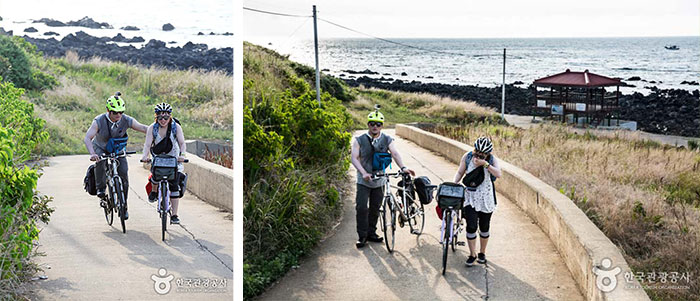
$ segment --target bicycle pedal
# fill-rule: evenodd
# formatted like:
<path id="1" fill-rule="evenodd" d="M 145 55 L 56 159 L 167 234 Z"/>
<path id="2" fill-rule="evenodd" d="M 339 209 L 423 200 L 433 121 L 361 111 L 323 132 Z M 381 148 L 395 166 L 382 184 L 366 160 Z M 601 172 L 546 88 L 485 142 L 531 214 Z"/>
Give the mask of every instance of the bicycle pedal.
<path id="1" fill-rule="evenodd" d="M 465 246 L 466 245 L 465 242 L 461 241 L 459 241 L 455 243 L 459 246 Z"/>

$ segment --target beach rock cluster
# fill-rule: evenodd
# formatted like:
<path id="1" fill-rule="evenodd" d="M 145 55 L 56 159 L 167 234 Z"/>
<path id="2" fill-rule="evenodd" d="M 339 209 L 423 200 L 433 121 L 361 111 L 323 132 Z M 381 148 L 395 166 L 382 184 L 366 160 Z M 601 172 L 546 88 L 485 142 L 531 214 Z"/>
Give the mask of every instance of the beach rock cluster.
<path id="1" fill-rule="evenodd" d="M 138 31 L 141 29 L 135 26 L 126 26 L 124 27 L 119 28 L 122 30 L 129 31 Z"/>
<path id="2" fill-rule="evenodd" d="M 172 25 L 173 24 L 167 23 L 163 25 L 162 28 L 163 31 L 170 31 L 174 30 L 174 26 Z"/>
<path id="3" fill-rule="evenodd" d="M 230 32 L 218 33 L 211 32 L 207 35 L 216 35 L 231 36 L 234 34 Z M 202 36 L 200 35 L 204 35 L 206 34 L 202 32 L 198 32 L 199 33 L 196 35 Z"/>
<path id="4" fill-rule="evenodd" d="M 66 23 L 56 20 L 48 18 L 41 18 L 43 19 L 33 21 L 32 23 L 43 23 L 51 27 L 60 27 L 69 26 L 84 27 L 96 29 L 109 29 L 114 28 L 106 22 L 97 22 L 90 18 L 86 16 L 79 20 L 75 21 L 70 21 Z"/>
<path id="5" fill-rule="evenodd" d="M 652 93 L 646 96 L 640 93 L 624 94 L 620 96 L 620 119 L 636 121 L 640 130 L 655 133 L 696 137 L 700 136 L 700 91 L 696 90 L 692 92 L 679 89 L 671 89 L 663 90 L 653 87 Z M 480 105 L 492 108 L 500 112 L 501 104 L 501 87 L 486 87 L 432 83 L 424 83 L 417 81 L 408 81 L 396 80 L 392 82 L 363 76 L 356 79 L 342 78 L 349 85 L 355 87 L 362 85 L 366 87 L 371 87 L 389 90 L 417 93 L 428 93 L 460 100 L 473 101 Z M 536 115 L 535 109 L 534 88 L 531 84 L 526 89 L 506 84 L 506 113 L 520 115 Z"/>
<path id="6" fill-rule="evenodd" d="M 133 46 L 120 46 L 106 42 L 113 41 L 124 41 L 129 40 L 119 34 L 113 38 L 103 37 L 95 37 L 81 31 L 77 33 L 68 35 L 59 41 L 54 38 L 46 39 L 37 39 L 25 36 L 24 39 L 33 44 L 47 56 L 62 57 L 69 50 L 75 51 L 81 58 L 100 57 L 105 59 L 147 66 L 155 65 L 173 69 L 185 70 L 191 68 L 210 70 L 220 70 L 232 75 L 233 69 L 233 49 L 229 47 L 217 49 L 210 49 L 204 44 L 188 43 L 182 47 L 166 47 L 165 42 L 151 39 L 143 48 L 137 48 Z M 133 38 L 143 40 L 140 36 Z"/>

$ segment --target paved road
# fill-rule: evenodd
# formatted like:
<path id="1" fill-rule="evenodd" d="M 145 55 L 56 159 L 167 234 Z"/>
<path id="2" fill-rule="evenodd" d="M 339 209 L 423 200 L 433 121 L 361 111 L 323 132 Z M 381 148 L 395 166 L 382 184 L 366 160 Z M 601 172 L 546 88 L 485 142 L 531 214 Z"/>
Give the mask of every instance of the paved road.
<path id="1" fill-rule="evenodd" d="M 130 218 L 127 222 L 127 233 L 123 234 L 116 214 L 113 226 L 108 226 L 96 197 L 88 195 L 83 189 L 82 184 L 86 169 L 91 163 L 87 155 L 53 157 L 38 184 L 39 192 L 55 197 L 52 206 L 55 210 L 48 225 L 41 225 L 39 252 L 44 252 L 46 257 L 38 257 L 37 261 L 44 266 L 47 280 L 34 281 L 34 299 L 47 300 L 142 300 L 160 297 L 156 292 L 151 276 L 158 273 L 160 268 L 166 268 L 165 278 L 172 275 L 171 289 L 163 298 L 180 299 L 232 300 L 233 258 L 233 227 L 230 213 L 222 212 L 189 194 L 182 199 L 180 210 L 182 225 L 170 225 L 165 242 L 161 241 L 160 220 L 153 204 L 148 203 L 144 187 L 148 174 L 138 161 L 139 155 L 132 155 L 129 159 L 131 185 L 128 198 Z M 219 285 L 224 281 L 226 286 L 215 292 L 203 292 L 194 287 L 197 280 L 215 279 Z M 177 286 L 178 279 L 184 280 L 182 288 Z"/>
<path id="2" fill-rule="evenodd" d="M 481 300 L 487 299 L 494 300 L 583 300 L 582 296 L 556 249 L 543 232 L 516 206 L 502 195 L 498 195 L 498 208 L 492 217 L 491 238 L 487 251 L 488 264 L 468 268 L 463 264 L 468 254 L 468 247 L 462 247 L 448 256 L 448 269 L 445 276 L 440 275 L 442 250 L 438 239 L 440 222 L 435 213 L 436 201 L 426 207 L 426 226 L 422 236 L 409 235 L 408 227 L 397 229 L 396 250 L 390 255 L 383 244 L 373 243 L 362 249 L 356 249 L 353 243 L 357 240 L 353 191 L 349 198 L 345 198 L 343 218 L 335 233 L 323 242 L 301 263 L 300 267 L 290 272 L 280 281 L 259 298 L 265 300 Z M 397 139 L 398 147 L 407 165 L 416 171 L 418 175 L 428 176 L 434 184 L 452 180 L 457 166 L 437 155 L 403 139 Z M 393 130 L 386 130 L 388 134 L 396 137 Z M 350 172 L 353 176 L 355 171 L 352 167 Z"/>

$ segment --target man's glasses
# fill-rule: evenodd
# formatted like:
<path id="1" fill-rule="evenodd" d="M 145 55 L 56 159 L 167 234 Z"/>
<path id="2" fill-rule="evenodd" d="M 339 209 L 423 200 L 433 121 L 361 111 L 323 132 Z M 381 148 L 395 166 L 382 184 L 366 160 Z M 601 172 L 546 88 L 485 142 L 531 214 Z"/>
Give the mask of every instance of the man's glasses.
<path id="1" fill-rule="evenodd" d="M 371 126 L 382 127 L 383 123 L 379 122 L 369 122 L 368 125 Z"/>
<path id="2" fill-rule="evenodd" d="M 111 111 L 109 112 L 113 115 L 121 115 L 124 113 L 122 112 Z"/>
<path id="3" fill-rule="evenodd" d="M 170 115 L 161 115 L 156 118 L 159 120 L 168 120 L 170 117 Z"/>

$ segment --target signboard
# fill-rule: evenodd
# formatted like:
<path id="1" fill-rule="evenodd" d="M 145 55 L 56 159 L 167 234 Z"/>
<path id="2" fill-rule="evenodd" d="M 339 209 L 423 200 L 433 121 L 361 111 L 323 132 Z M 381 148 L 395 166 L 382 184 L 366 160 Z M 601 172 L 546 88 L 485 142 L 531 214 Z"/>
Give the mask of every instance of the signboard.
<path id="1" fill-rule="evenodd" d="M 554 115 L 564 115 L 564 109 L 563 105 L 552 105 L 551 110 L 551 114 Z"/>
<path id="2" fill-rule="evenodd" d="M 586 104 L 584 103 L 576 103 L 576 111 L 586 111 Z"/>
<path id="3" fill-rule="evenodd" d="M 546 107 L 546 100 L 537 100 L 537 107 L 542 108 Z"/>

